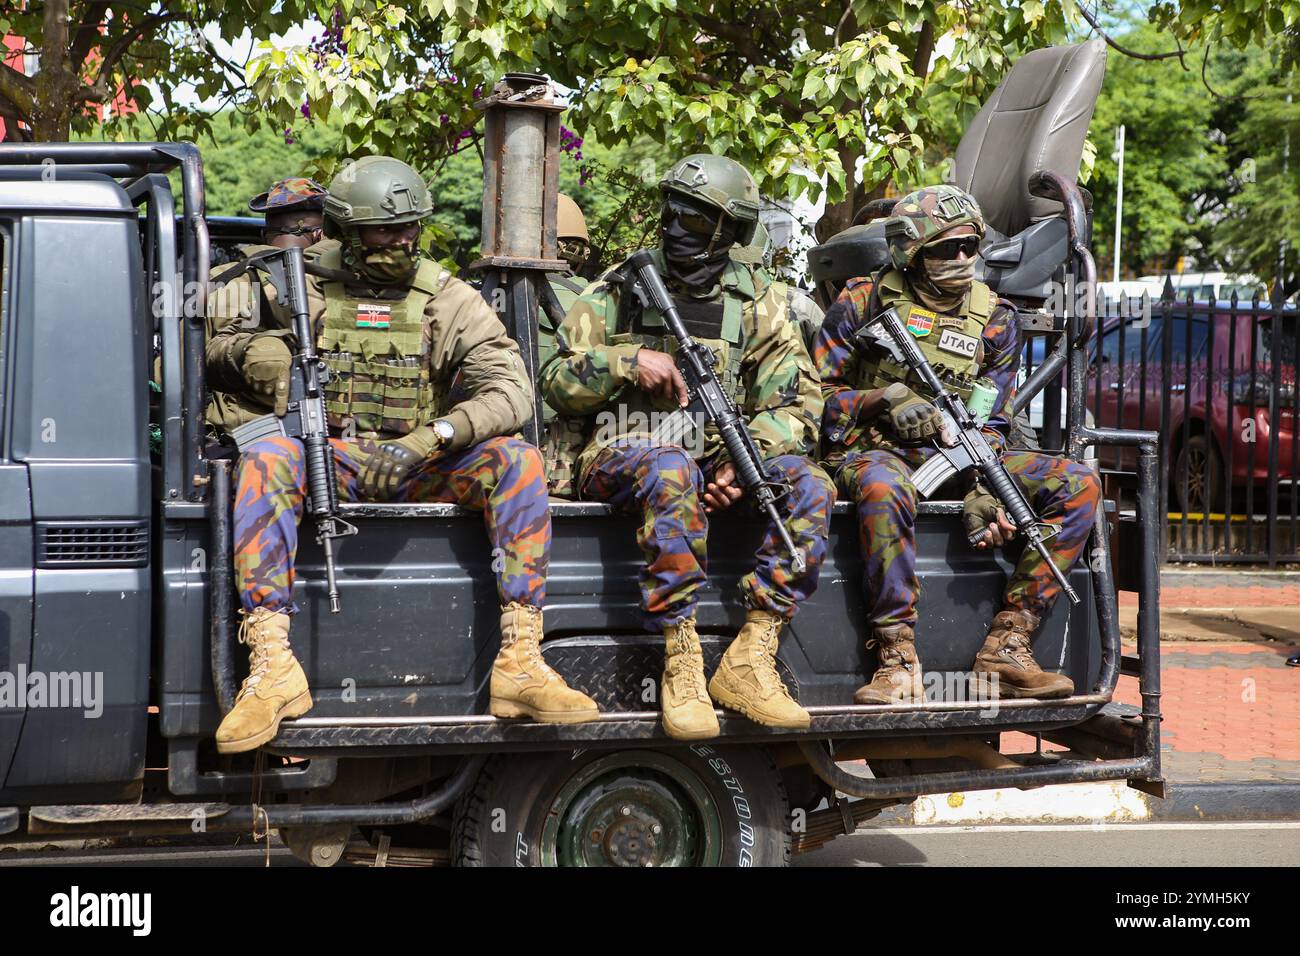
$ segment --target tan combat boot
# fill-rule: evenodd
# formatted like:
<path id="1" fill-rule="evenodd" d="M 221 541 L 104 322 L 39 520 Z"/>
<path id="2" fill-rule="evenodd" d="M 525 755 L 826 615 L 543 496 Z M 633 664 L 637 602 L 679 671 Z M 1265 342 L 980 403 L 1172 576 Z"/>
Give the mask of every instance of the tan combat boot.
<path id="1" fill-rule="evenodd" d="M 712 702 L 705 690 L 706 682 L 701 648 L 695 626 L 694 618 L 687 618 L 664 628 L 665 648 L 665 664 L 661 687 L 662 726 L 669 737 L 681 740 L 693 740 L 715 737 L 721 732 Z"/>
<path id="2" fill-rule="evenodd" d="M 313 705 L 306 676 L 291 650 L 288 638 L 290 619 L 288 614 L 258 608 L 246 616 L 239 633 L 239 641 L 250 648 L 250 673 L 241 686 L 234 706 L 222 721 L 215 735 L 218 753 L 237 753 L 255 749 L 275 737 L 282 719 L 301 716 L 309 711 Z"/>
<path id="3" fill-rule="evenodd" d="M 878 666 L 871 681 L 857 690 L 854 695 L 854 702 L 859 705 L 913 703 L 924 703 L 925 697 L 921 666 L 915 650 L 913 627 L 905 624 L 873 628 L 873 636 L 867 643 L 867 649 L 877 648 Z"/>
<path id="4" fill-rule="evenodd" d="M 809 713 L 797 704 L 778 675 L 775 659 L 784 618 L 768 611 L 748 610 L 746 623 L 726 651 L 718 668 L 708 685 L 709 694 L 721 705 L 742 714 L 755 722 L 766 726 L 795 729 L 808 729 L 811 719 Z"/>
<path id="5" fill-rule="evenodd" d="M 998 614 L 982 648 L 977 655 L 973 668 L 984 691 L 1001 698 L 1022 698 L 1055 699 L 1070 696 L 1074 689 L 1072 681 L 1064 675 L 1043 671 L 1034 658 L 1031 647 L 1031 637 L 1041 623 L 1036 615 L 1025 611 L 1007 610 Z M 996 685 L 991 679 L 995 674 L 997 678 Z"/>
<path id="6" fill-rule="evenodd" d="M 543 614 L 540 608 L 512 603 L 503 607 L 501 619 L 501 647 L 490 676 L 490 715 L 500 718 L 529 717 L 539 722 L 558 723 L 579 723 L 597 719 L 599 712 L 596 703 L 583 693 L 569 688 L 562 678 L 544 661 L 540 647 L 543 631 Z"/>

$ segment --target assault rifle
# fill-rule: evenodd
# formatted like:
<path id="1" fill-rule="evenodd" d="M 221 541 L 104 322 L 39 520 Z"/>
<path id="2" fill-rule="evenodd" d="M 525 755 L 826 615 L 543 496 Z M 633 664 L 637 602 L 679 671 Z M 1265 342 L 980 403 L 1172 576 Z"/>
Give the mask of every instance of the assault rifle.
<path id="1" fill-rule="evenodd" d="M 761 456 L 739 410 L 726 394 L 717 378 L 713 351 L 690 336 L 649 252 L 642 249 L 628 259 L 634 293 L 644 307 L 653 309 L 663 315 L 668 329 L 678 342 L 677 364 L 683 376 L 692 403 L 698 403 L 718 431 L 743 487 L 754 497 L 759 506 L 769 516 L 791 557 L 792 568 L 798 573 L 806 570 L 806 557 L 793 543 L 776 506 L 776 500 L 787 492 L 786 487 L 766 474 Z"/>
<path id="2" fill-rule="evenodd" d="M 279 303 L 290 311 L 296 344 L 290 378 L 287 410 L 282 418 L 272 414 L 262 416 L 234 429 L 231 436 L 241 450 L 259 440 L 271 437 L 289 437 L 301 441 L 304 446 L 309 500 L 308 508 L 316 523 L 316 539 L 323 549 L 331 613 L 339 613 L 340 606 L 333 549 L 334 539 L 357 534 L 357 528 L 340 517 L 334 454 L 329 438 L 323 386 L 329 379 L 329 367 L 317 356 L 308 311 L 304 259 L 300 248 L 293 247 L 258 253 L 244 260 L 242 264 L 221 277 L 226 282 L 245 272 L 263 272 L 275 287 Z"/>
<path id="3" fill-rule="evenodd" d="M 970 468 L 976 469 L 991 492 L 999 501 L 1019 531 L 1039 553 L 1071 602 L 1078 605 L 1080 599 L 1048 552 L 1045 541 L 1056 533 L 1056 529 L 1039 521 L 1021 490 L 981 431 L 981 424 L 957 394 L 948 389 L 932 368 L 896 310 L 891 306 L 857 331 L 855 338 L 858 345 L 884 348 L 905 364 L 933 396 L 934 403 L 954 427 L 946 430 L 956 439 L 949 446 L 936 440 L 937 453 L 913 473 L 912 480 L 918 494 L 927 498 L 951 477 Z M 970 535 L 971 544 L 977 543 L 987 532 Z"/>

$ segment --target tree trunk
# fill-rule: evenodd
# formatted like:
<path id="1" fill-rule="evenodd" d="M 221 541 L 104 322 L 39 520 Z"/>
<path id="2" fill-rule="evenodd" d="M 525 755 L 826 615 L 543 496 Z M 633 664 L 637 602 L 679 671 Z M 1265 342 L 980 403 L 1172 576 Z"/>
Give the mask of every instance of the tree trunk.
<path id="1" fill-rule="evenodd" d="M 46 0 L 43 27 L 43 40 L 39 70 L 34 78 L 36 94 L 32 115 L 32 136 L 35 141 L 65 141 L 69 139 L 73 111 L 83 106 L 77 100 L 82 87 L 79 76 L 69 62 L 69 29 L 68 0 Z"/>

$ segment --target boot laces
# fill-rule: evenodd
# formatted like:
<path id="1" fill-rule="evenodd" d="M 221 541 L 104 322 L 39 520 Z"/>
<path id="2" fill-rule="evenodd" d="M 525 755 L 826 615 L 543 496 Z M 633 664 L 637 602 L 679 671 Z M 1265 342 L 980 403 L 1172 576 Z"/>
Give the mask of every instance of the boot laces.
<path id="1" fill-rule="evenodd" d="M 699 682 L 703 672 L 703 662 L 702 653 L 696 650 L 688 638 L 682 636 L 680 627 L 670 639 L 669 653 L 666 669 L 668 678 L 675 696 L 707 702 L 710 700 Z"/>
<path id="2" fill-rule="evenodd" d="M 781 678 L 776 663 L 776 655 L 779 645 L 779 637 L 784 621 L 769 621 L 763 622 L 763 632 L 759 640 L 758 645 L 762 652 L 755 656 L 759 659 L 751 662 L 772 689 L 785 698 L 794 701 Z"/>
<path id="3" fill-rule="evenodd" d="M 1002 653 L 1026 669 L 1037 668 L 1037 663 L 1033 656 L 1028 637 L 1018 631 L 1011 631 L 1005 639 Z"/>
<path id="4" fill-rule="evenodd" d="M 274 652 L 281 649 L 288 650 L 288 642 L 270 637 L 263 637 L 259 640 L 253 640 L 253 633 L 257 625 L 250 615 L 242 622 L 237 636 L 238 642 L 250 647 L 250 669 L 236 697 L 237 702 L 255 693 L 257 687 L 265 677 L 271 665 Z"/>
<path id="5" fill-rule="evenodd" d="M 529 614 L 526 626 L 527 634 L 522 638 L 524 646 L 524 656 L 527 661 L 540 672 L 541 676 L 547 680 L 559 679 L 559 675 L 550 666 L 545 660 L 540 647 L 542 637 L 537 616 Z"/>

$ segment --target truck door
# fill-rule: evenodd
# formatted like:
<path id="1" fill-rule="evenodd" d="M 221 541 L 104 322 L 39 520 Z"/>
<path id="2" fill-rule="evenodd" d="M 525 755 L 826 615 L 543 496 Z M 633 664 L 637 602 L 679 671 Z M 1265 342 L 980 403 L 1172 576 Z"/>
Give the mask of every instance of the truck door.
<path id="1" fill-rule="evenodd" d="M 25 695 L 19 687 L 30 665 L 31 613 L 33 592 L 32 527 L 29 484 L 25 466 L 13 463 L 8 452 L 8 400 L 12 375 L 12 353 L 8 343 L 12 323 L 9 318 L 13 300 L 10 228 L 0 220 L 0 785 L 4 780 L 19 737 L 25 712 Z"/>
<path id="2" fill-rule="evenodd" d="M 69 174 L 21 184 L 43 208 L 15 224 L 15 300 L 11 310 L 12 388 L 8 442 L 13 461 L 25 464 L 31 493 L 33 578 L 30 671 L 46 690 L 42 701 L 30 695 L 18 744 L 9 763 L 3 790 L 36 798 L 50 791 L 89 800 L 131 799 L 143 775 L 150 651 L 150 461 L 148 447 L 148 395 L 151 312 L 145 289 L 137 210 L 117 183 L 104 176 Z"/>

